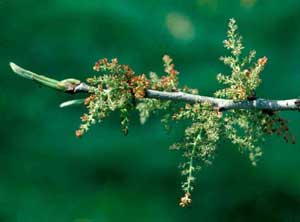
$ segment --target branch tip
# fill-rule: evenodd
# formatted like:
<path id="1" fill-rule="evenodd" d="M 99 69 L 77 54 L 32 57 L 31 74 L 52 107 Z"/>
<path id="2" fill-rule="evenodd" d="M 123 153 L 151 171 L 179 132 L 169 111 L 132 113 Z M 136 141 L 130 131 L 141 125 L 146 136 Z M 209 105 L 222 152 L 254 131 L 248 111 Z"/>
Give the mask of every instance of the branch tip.
<path id="1" fill-rule="evenodd" d="M 15 71 L 18 67 L 15 63 L 11 62 L 9 64 L 12 70 L 15 72 Z"/>
<path id="2" fill-rule="evenodd" d="M 19 75 L 24 78 L 28 79 L 32 79 L 32 75 L 30 71 L 25 70 L 19 66 L 12 62 L 9 63 L 9 64 L 14 73 Z"/>

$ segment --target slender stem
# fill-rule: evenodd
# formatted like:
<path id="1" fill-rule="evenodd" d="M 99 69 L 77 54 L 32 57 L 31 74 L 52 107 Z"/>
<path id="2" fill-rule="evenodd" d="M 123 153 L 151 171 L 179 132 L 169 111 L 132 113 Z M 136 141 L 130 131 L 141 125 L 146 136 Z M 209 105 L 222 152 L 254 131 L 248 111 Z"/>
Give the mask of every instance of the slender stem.
<path id="1" fill-rule="evenodd" d="M 221 111 L 233 109 L 253 109 L 271 111 L 275 111 L 296 110 L 300 111 L 300 99 L 276 100 L 270 100 L 261 98 L 251 101 L 245 100 L 247 101 L 236 102 L 232 100 L 219 98 L 196 95 L 180 92 L 170 92 L 147 89 L 146 92 L 145 98 L 150 98 L 163 100 L 167 100 L 180 101 L 190 103 L 202 103 L 207 102 L 212 104 L 213 106 Z M 73 94 L 82 92 L 89 93 L 90 86 L 78 80 L 74 79 L 68 79 L 60 81 L 44 76 L 40 75 L 24 69 L 20 67 L 13 63 L 10 63 L 12 70 L 21 77 L 35 81 L 43 85 L 47 86 L 51 88 Z M 79 104 L 83 101 L 81 100 L 67 103 L 67 105 Z"/>
<path id="2" fill-rule="evenodd" d="M 195 169 L 193 165 L 195 155 L 196 147 L 197 149 L 197 144 L 198 140 L 201 140 L 201 137 L 200 136 L 202 132 L 202 129 L 198 134 L 193 144 L 193 146 L 190 157 L 190 160 L 188 164 L 189 164 L 188 174 L 187 181 L 188 182 L 187 185 L 186 192 L 190 192 L 192 189 L 191 184 L 193 181 L 194 180 L 193 173 L 195 170 Z"/>

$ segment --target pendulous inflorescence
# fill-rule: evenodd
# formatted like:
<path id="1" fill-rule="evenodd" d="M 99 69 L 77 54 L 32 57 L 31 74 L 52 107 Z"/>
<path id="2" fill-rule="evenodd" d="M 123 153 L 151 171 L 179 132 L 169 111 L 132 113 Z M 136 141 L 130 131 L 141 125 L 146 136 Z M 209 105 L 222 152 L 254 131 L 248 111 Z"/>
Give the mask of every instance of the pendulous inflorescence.
<path id="1" fill-rule="evenodd" d="M 289 132 L 286 120 L 279 117 L 278 113 L 255 110 L 229 110 L 225 112 L 209 103 L 200 103 L 188 104 L 172 101 L 167 101 L 145 98 L 147 88 L 150 89 L 171 92 L 186 92 L 197 95 L 197 90 L 186 87 L 180 88 L 178 77 L 179 73 L 175 68 L 173 61 L 169 56 L 165 54 L 163 61 L 165 75 L 159 76 L 151 71 L 148 78 L 145 74 L 137 75 L 128 65 L 120 65 L 117 59 L 108 60 L 104 59 L 97 61 L 93 69 L 99 74 L 88 79 L 90 95 L 83 101 L 88 111 L 81 117 L 82 123 L 76 133 L 79 138 L 94 124 L 102 121 L 112 112 L 116 111 L 120 113 L 121 128 L 125 135 L 128 133 L 129 113 L 135 109 L 139 112 L 141 124 L 145 123 L 151 114 L 163 113 L 162 122 L 168 129 L 171 121 L 184 121 L 189 123 L 184 132 L 182 141 L 172 145 L 170 149 L 181 151 L 184 161 L 180 164 L 181 174 L 185 178 L 182 187 L 184 194 L 180 201 L 180 206 L 184 207 L 191 203 L 191 193 L 194 187 L 195 174 L 204 166 L 212 163 L 220 138 L 227 139 L 237 146 L 242 153 L 247 153 L 252 164 L 256 165 L 262 153 L 260 145 L 266 134 L 276 134 L 283 137 L 288 142 L 294 143 L 294 139 Z M 256 52 L 253 50 L 243 57 L 243 49 L 242 38 L 237 32 L 238 27 L 234 19 L 230 19 L 227 38 L 224 42 L 224 46 L 230 54 L 220 58 L 223 63 L 231 69 L 230 75 L 218 74 L 216 79 L 225 87 L 215 92 L 215 97 L 230 99 L 237 102 L 256 99 L 256 90 L 261 83 L 261 74 L 268 60 L 265 56 L 255 61 Z"/>
<path id="2" fill-rule="evenodd" d="M 268 60 L 265 56 L 255 60 L 256 54 L 254 49 L 245 55 L 243 51 L 242 37 L 237 33 L 238 27 L 234 19 L 230 19 L 228 27 L 227 37 L 224 41 L 224 46 L 228 51 L 228 55 L 221 57 L 221 61 L 231 70 L 228 74 L 217 74 L 217 81 L 223 86 L 214 94 L 216 98 L 204 99 L 201 103 L 196 100 L 164 99 L 154 98 L 148 95 L 150 91 L 173 93 L 177 95 L 189 95 L 189 98 L 198 94 L 198 90 L 179 86 L 179 73 L 175 68 L 172 58 L 167 55 L 163 56 L 164 75 L 151 72 L 147 75 L 135 73 L 129 66 L 120 64 L 116 58 L 111 60 L 103 59 L 96 62 L 93 68 L 97 75 L 87 79 L 88 84 L 82 83 L 78 80 L 70 79 L 60 81 L 48 78 L 23 69 L 12 63 L 11 68 L 22 77 L 36 81 L 49 87 L 69 93 L 84 92 L 89 94 L 83 99 L 68 101 L 60 106 L 65 106 L 83 103 L 88 110 L 81 117 L 81 124 L 76 132 L 76 137 L 81 137 L 89 130 L 91 126 L 104 120 L 113 112 L 119 113 L 121 129 L 127 136 L 130 120 L 130 113 L 138 111 L 141 124 L 145 124 L 151 114 L 160 115 L 162 124 L 169 130 L 171 122 L 183 122 L 186 126 L 181 140 L 169 147 L 182 153 L 183 160 L 179 165 L 183 179 L 182 186 L 183 196 L 180 200 L 180 206 L 184 207 L 192 203 L 191 196 L 195 182 L 197 172 L 207 165 L 212 163 L 220 140 L 227 140 L 236 145 L 239 151 L 248 155 L 251 163 L 255 166 L 262 154 L 261 144 L 266 136 L 275 134 L 283 138 L 286 142 L 294 144 L 295 140 L 288 128 L 288 122 L 279 116 L 278 110 L 245 108 L 231 109 L 226 109 L 220 105 L 224 101 L 233 104 L 257 102 L 256 91 L 261 83 L 261 76 Z M 299 100 L 293 100 L 293 109 L 299 110 L 300 104 Z"/>

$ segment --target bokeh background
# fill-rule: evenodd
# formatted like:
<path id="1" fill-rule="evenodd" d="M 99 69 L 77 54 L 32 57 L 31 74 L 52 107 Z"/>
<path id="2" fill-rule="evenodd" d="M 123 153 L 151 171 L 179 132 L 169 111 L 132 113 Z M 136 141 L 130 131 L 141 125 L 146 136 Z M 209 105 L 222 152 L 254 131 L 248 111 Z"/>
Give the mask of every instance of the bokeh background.
<path id="1" fill-rule="evenodd" d="M 177 166 L 180 159 L 180 153 L 167 150 L 170 144 L 181 139 L 182 129 L 177 127 L 172 134 L 166 135 L 156 116 L 143 126 L 139 126 L 138 119 L 134 114 L 129 135 L 125 138 L 120 131 L 117 116 L 113 116 L 102 124 L 95 126 L 83 139 L 76 139 L 74 132 L 80 122 L 79 117 L 85 108 L 77 107 L 61 109 L 57 106 L 63 101 L 74 97 L 47 89 L 13 75 L 7 64 L 12 61 L 28 69 L 59 79 L 70 77 L 84 79 L 93 73 L 92 66 L 97 59 L 118 57 L 120 62 L 130 64 L 137 73 L 162 72 L 161 57 L 167 53 L 173 57 L 180 73 L 181 84 L 198 88 L 203 95 L 211 95 L 219 86 L 215 79 L 216 73 L 228 71 L 217 58 L 225 53 L 221 42 L 225 38 L 228 19 L 234 17 L 238 21 L 247 49 L 256 49 L 259 56 L 268 56 L 269 62 L 262 76 L 264 82 L 257 94 L 261 97 L 281 99 L 300 96 L 300 0 L 275 1 L 265 0 L 191 0 L 179 1 L 171 0 L 161 1 L 151 0 L 139 1 L 55 0 L 49 1 L 27 0 L 0 0 L 0 105 L 1 116 L 0 139 L 0 221 L 37 222 L 63 221 L 84 222 L 119 221 L 247 221 L 300 221 L 300 112 L 288 112 L 281 114 L 290 120 L 290 128 L 298 142 L 294 145 L 285 144 L 284 140 L 274 137 L 268 138 L 263 146 L 264 155 L 256 168 L 252 167 L 246 156 L 240 155 L 235 146 L 226 143 L 220 145 L 213 165 L 206 168 L 199 174 L 193 196 L 193 203 L 188 209 L 181 209 L 178 205 L 181 179 Z"/>

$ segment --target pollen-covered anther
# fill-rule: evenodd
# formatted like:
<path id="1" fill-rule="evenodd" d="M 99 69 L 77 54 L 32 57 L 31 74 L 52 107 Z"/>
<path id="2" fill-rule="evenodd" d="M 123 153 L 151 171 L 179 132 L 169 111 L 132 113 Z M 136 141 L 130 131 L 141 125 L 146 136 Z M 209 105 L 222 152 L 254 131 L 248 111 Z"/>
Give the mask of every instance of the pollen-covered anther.
<path id="1" fill-rule="evenodd" d="M 180 200 L 180 201 L 179 205 L 182 207 L 185 207 L 189 205 L 192 201 L 190 198 L 191 194 L 188 192 L 186 193 L 185 194 Z"/>
<path id="2" fill-rule="evenodd" d="M 79 129 L 78 131 L 77 129 L 75 133 L 78 138 L 82 137 L 83 133 L 83 130 Z"/>
<path id="3" fill-rule="evenodd" d="M 91 101 L 95 99 L 95 95 L 91 95 L 84 100 L 84 105 L 88 105 Z"/>
<path id="4" fill-rule="evenodd" d="M 259 59 L 258 60 L 258 64 L 262 66 L 265 66 L 267 64 L 268 58 L 265 56 Z"/>
<path id="5" fill-rule="evenodd" d="M 244 72 L 247 77 L 249 78 L 250 77 L 251 71 L 247 69 L 244 71 Z"/>
<path id="6" fill-rule="evenodd" d="M 142 75 L 136 76 L 130 79 L 130 85 L 132 88 L 133 93 L 136 98 L 144 98 L 145 96 L 145 91 L 149 86 L 150 82 L 149 81 L 143 73 Z"/>
<path id="7" fill-rule="evenodd" d="M 117 58 L 113 58 L 111 62 L 114 64 L 118 64 L 118 59 Z"/>
<path id="8" fill-rule="evenodd" d="M 98 62 L 97 61 L 93 67 L 93 70 L 98 72 L 100 69 L 100 63 Z"/>
<path id="9" fill-rule="evenodd" d="M 85 114 L 79 118 L 84 122 L 88 121 L 89 117 Z"/>

